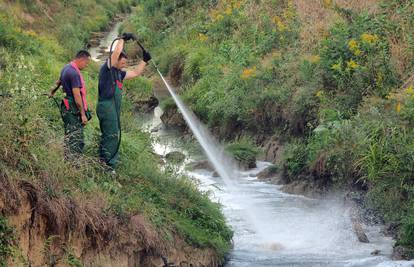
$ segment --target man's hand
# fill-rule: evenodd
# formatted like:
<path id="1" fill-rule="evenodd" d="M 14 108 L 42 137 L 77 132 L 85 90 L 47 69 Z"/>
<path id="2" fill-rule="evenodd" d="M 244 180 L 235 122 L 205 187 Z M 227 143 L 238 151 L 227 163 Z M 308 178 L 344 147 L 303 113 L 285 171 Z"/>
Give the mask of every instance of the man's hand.
<path id="1" fill-rule="evenodd" d="M 123 39 L 125 40 L 123 41 L 136 40 L 137 40 L 136 36 L 132 33 L 123 33 L 121 37 Z"/>
<path id="2" fill-rule="evenodd" d="M 84 114 L 82 115 L 81 116 L 81 122 L 84 127 L 86 125 L 88 121 L 86 115 Z"/>
<path id="3" fill-rule="evenodd" d="M 145 50 L 143 50 L 143 61 L 147 63 L 148 63 L 148 60 L 149 62 L 152 58 L 150 54 L 150 53 Z"/>
<path id="4" fill-rule="evenodd" d="M 55 94 L 57 90 L 61 85 L 61 82 L 59 78 L 55 83 L 55 88 L 50 91 L 52 92 L 50 92 L 48 97 L 50 98 L 54 97 Z"/>
<path id="5" fill-rule="evenodd" d="M 53 98 L 55 94 L 56 91 L 52 90 L 49 94 L 48 96 L 49 98 Z"/>

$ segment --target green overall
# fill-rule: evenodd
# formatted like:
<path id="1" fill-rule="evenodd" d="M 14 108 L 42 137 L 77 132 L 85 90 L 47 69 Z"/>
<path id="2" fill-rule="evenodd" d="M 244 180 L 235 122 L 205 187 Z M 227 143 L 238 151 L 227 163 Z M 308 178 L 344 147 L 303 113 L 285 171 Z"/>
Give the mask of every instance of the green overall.
<path id="1" fill-rule="evenodd" d="M 65 146 L 65 155 L 68 156 L 78 153 L 82 153 L 84 146 L 84 139 L 83 126 L 80 119 L 80 113 L 77 106 L 74 97 L 64 97 L 67 101 L 68 106 L 65 105 L 63 100 L 60 109 L 61 109 L 62 119 L 64 123 L 65 136 L 64 140 Z"/>
<path id="2" fill-rule="evenodd" d="M 119 115 L 120 117 L 121 107 L 122 93 L 117 84 L 115 86 L 114 94 L 113 98 L 106 99 L 100 97 L 98 101 L 97 108 L 97 115 L 99 119 L 100 123 L 101 135 L 101 140 L 99 149 L 100 157 L 107 165 L 113 168 L 117 166 L 119 159 L 119 151 L 120 126 Z"/>

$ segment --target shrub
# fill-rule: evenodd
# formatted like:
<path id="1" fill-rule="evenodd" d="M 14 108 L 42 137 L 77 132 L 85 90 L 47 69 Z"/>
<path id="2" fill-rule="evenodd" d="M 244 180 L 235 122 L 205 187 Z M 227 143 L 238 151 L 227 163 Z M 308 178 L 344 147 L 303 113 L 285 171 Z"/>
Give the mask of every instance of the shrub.
<path id="1" fill-rule="evenodd" d="M 260 152 L 260 150 L 256 147 L 251 139 L 247 137 L 244 137 L 240 139 L 229 144 L 225 147 L 225 150 L 229 153 L 243 166 L 249 168 L 254 168 L 256 165 L 256 158 L 257 156 Z"/>

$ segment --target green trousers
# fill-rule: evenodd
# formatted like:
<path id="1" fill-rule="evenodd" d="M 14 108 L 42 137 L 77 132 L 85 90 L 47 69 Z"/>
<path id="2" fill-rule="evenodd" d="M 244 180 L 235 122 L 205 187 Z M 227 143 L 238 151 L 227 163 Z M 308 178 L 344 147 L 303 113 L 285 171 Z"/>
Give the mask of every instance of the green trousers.
<path id="1" fill-rule="evenodd" d="M 84 137 L 83 126 L 81 122 L 79 112 L 74 99 L 72 98 L 67 98 L 69 106 L 69 111 L 62 101 L 61 106 L 61 110 L 62 118 L 64 125 L 65 135 L 64 139 L 65 147 L 65 157 L 69 159 L 72 155 L 82 153 L 84 148 Z"/>
<path id="2" fill-rule="evenodd" d="M 105 162 L 109 166 L 113 169 L 117 167 L 119 160 L 119 152 L 120 132 L 120 123 L 119 118 L 121 106 L 122 95 L 120 90 L 117 86 L 115 89 L 114 97 L 110 99 L 99 99 L 97 106 L 97 114 L 99 121 L 101 133 L 101 139 L 99 148 L 99 152 L 101 160 Z"/>

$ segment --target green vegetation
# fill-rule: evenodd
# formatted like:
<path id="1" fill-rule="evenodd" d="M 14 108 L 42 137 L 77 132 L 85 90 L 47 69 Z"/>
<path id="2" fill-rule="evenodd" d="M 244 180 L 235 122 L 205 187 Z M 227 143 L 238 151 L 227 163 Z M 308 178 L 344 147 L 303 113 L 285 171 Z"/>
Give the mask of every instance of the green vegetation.
<path id="1" fill-rule="evenodd" d="M 8 263 L 6 263 L 8 258 L 13 255 L 14 248 L 16 239 L 14 230 L 8 223 L 6 218 L 2 216 L 0 216 L 0 266 L 2 267 L 6 267 Z"/>
<path id="2" fill-rule="evenodd" d="M 247 168 L 254 168 L 256 165 L 256 158 L 260 151 L 259 150 L 254 144 L 252 140 L 246 137 L 244 137 L 227 145 L 225 149 L 231 155 L 242 165 L 240 166 L 244 166 Z"/>
<path id="3" fill-rule="evenodd" d="M 320 180 L 325 184 L 343 188 L 356 187 L 366 191 L 371 206 L 381 211 L 386 221 L 401 223 L 400 238 L 403 244 L 414 249 L 413 227 L 414 195 L 414 141 L 413 121 L 414 93 L 412 76 L 414 69 L 414 22 L 413 18 L 414 6 L 413 1 L 378 1 L 365 12 L 356 2 L 345 8 L 332 1 L 324 1 L 324 6 L 312 6 L 317 1 L 305 1 L 275 0 L 246 1 L 240 0 L 190 1 L 142 1 L 130 20 L 129 27 L 135 29 L 152 52 L 162 72 L 167 73 L 181 84 L 181 95 L 199 117 L 211 127 L 219 127 L 222 138 L 234 139 L 241 133 L 253 136 L 277 134 L 284 143 L 285 149 L 283 166 L 280 166 L 288 180 L 301 179 Z"/>
<path id="4" fill-rule="evenodd" d="M 121 153 L 122 160 L 116 177 L 106 173 L 97 158 L 99 135 L 99 125 L 96 117 L 85 127 L 86 153 L 75 162 L 69 162 L 63 159 L 63 127 L 58 110 L 52 100 L 44 96 L 57 78 L 61 69 L 68 61 L 75 51 L 83 47 L 91 32 L 103 29 L 114 15 L 127 10 L 134 1 L 121 1 L 104 0 L 98 1 L 50 1 L 49 17 L 44 14 L 47 10 L 35 3 L 22 2 L 0 3 L 0 84 L 1 88 L 0 105 L 2 112 L 0 120 L 0 169 L 11 179 L 16 182 L 23 179 L 35 184 L 51 198 L 70 198 L 83 203 L 100 203 L 102 211 L 107 214 L 114 214 L 126 222 L 132 214 L 141 214 L 154 225 L 166 242 L 172 242 L 171 237 L 177 234 L 196 247 L 207 247 L 215 249 L 221 257 L 229 250 L 232 232 L 226 225 L 218 204 L 210 202 L 207 193 L 200 193 L 190 180 L 159 168 L 156 157 L 153 153 L 149 134 L 142 132 L 137 125 L 132 100 L 124 98 L 122 119 L 123 126 Z M 97 92 L 98 64 L 93 63 L 83 72 L 88 90 L 89 103 L 95 106 Z M 126 87 L 140 87 L 132 92 L 134 100 L 148 96 L 151 87 L 147 79 L 141 78 L 133 82 L 126 83 Z M 36 23 L 31 24 L 19 19 L 22 15 L 36 17 Z M 75 266 L 81 266 L 76 258 L 71 257 L 68 253 L 67 262 Z M 5 239 L 3 257 L 9 256 Z M 86 21 L 82 23 L 74 23 L 82 18 Z"/>

